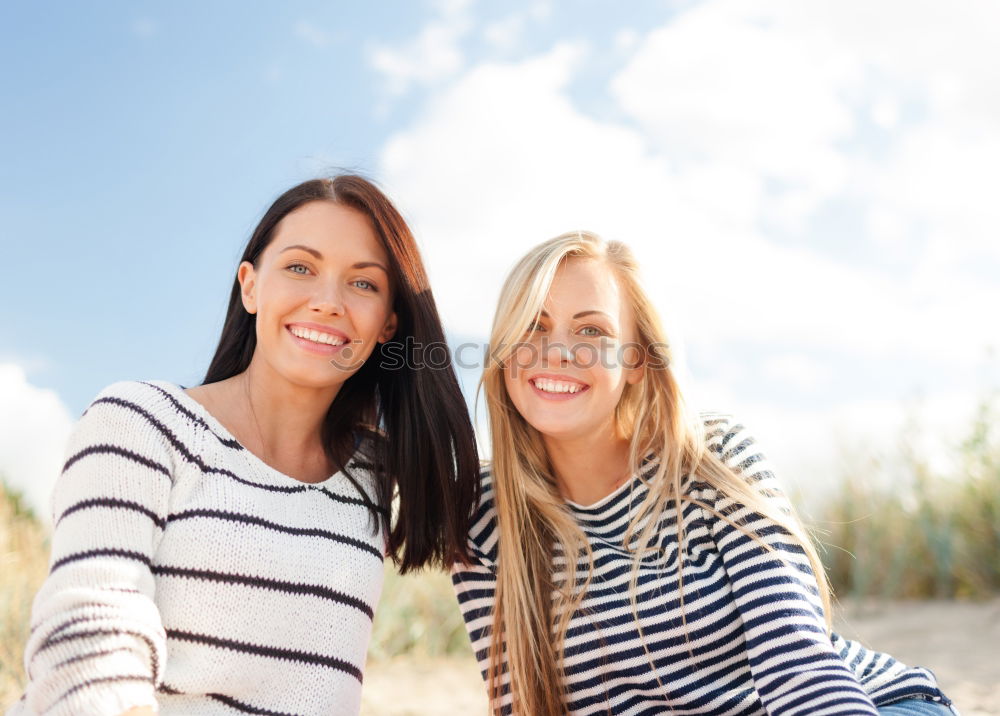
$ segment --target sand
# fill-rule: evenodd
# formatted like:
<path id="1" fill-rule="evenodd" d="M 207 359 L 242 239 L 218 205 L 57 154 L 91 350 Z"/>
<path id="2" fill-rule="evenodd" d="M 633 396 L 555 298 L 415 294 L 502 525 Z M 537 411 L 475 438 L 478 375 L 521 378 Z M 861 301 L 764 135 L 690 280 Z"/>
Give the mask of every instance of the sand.
<path id="1" fill-rule="evenodd" d="M 935 672 L 943 689 L 952 697 L 964 716 L 1000 716 L 1000 604 L 999 600 L 983 603 L 931 602 L 845 605 L 836 626 L 840 632 L 873 648 L 890 653 L 908 664 L 925 666 Z M 463 659 L 440 659 L 425 661 L 402 659 L 370 663 L 366 672 L 362 712 L 363 716 L 438 716 L 487 714 L 482 680 L 471 656 Z"/>
<path id="2" fill-rule="evenodd" d="M 986 603 L 928 602 L 847 605 L 838 621 L 838 629 L 846 636 L 857 639 L 868 646 L 887 652 L 908 664 L 924 666 L 934 672 L 942 688 L 953 700 L 963 716 L 1000 716 L 1000 598 Z"/>

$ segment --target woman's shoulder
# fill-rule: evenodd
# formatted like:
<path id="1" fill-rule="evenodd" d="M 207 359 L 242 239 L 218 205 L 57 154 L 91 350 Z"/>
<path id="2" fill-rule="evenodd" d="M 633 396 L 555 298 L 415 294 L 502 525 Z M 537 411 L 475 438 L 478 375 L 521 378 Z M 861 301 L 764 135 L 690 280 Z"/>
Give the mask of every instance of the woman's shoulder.
<path id="1" fill-rule="evenodd" d="M 164 381 L 118 381 L 101 390 L 78 419 L 67 441 L 64 453 L 63 473 L 73 469 L 75 477 L 57 491 L 56 505 L 97 484 L 106 485 L 121 480 L 123 475 L 133 469 L 144 468 L 168 477 L 173 484 L 178 452 L 190 452 L 186 446 L 193 443 L 184 428 L 175 404 L 182 389 Z M 124 465 L 131 469 L 123 472 Z"/>
<path id="2" fill-rule="evenodd" d="M 153 406 L 172 399 L 176 401 L 176 395 L 184 390 L 182 386 L 163 380 L 122 380 L 110 384 L 99 391 L 90 405 L 106 402 L 117 403 L 124 401 L 144 406 Z"/>
<path id="3" fill-rule="evenodd" d="M 702 427 L 707 446 L 716 450 L 734 428 L 742 427 L 730 412 L 711 410 L 699 412 L 695 423 Z"/>
<path id="4" fill-rule="evenodd" d="M 492 463 L 488 460 L 481 460 L 480 463 L 479 478 L 481 490 L 481 494 L 484 498 L 488 490 L 492 498 L 493 484 Z"/>
<path id="5" fill-rule="evenodd" d="M 145 412 L 163 416 L 169 416 L 170 412 L 178 412 L 178 408 L 184 407 L 181 403 L 184 388 L 180 386 L 163 380 L 123 380 L 111 384 L 100 390 L 88 406 L 81 417 L 85 417 L 98 410 L 104 415 L 112 415 L 124 418 L 131 415 L 140 415 Z"/>
<path id="6" fill-rule="evenodd" d="M 767 455 L 762 449 L 755 436 L 744 424 L 730 413 L 713 411 L 701 413 L 699 417 L 704 426 L 705 446 L 717 459 L 757 495 L 783 512 L 792 512 L 791 505 Z M 737 489 L 735 494 L 724 483 L 712 486 L 701 484 L 706 488 L 705 497 L 741 502 L 747 497 L 742 490 Z"/>
<path id="7" fill-rule="evenodd" d="M 164 380 L 123 380 L 108 385 L 99 392 L 84 412 L 84 416 L 97 407 L 116 409 L 118 413 L 123 415 L 148 413 L 162 420 L 174 421 L 180 419 L 201 421 L 197 402 L 185 393 L 184 386 Z"/>
<path id="8" fill-rule="evenodd" d="M 715 411 L 706 411 L 699 414 L 698 419 L 702 427 L 706 446 L 711 451 L 724 462 L 732 466 L 731 462 L 755 446 L 756 440 L 754 436 L 743 423 L 730 413 Z"/>
<path id="9" fill-rule="evenodd" d="M 496 510 L 495 507 L 495 485 L 491 461 L 481 461 L 479 474 L 480 492 L 480 496 L 473 522 L 476 524 L 482 522 L 491 522 L 495 521 Z"/>
<path id="10" fill-rule="evenodd" d="M 497 513 L 495 503 L 494 486 L 491 463 L 487 461 L 482 461 L 480 468 L 479 478 L 480 482 L 480 498 L 470 522 L 469 535 L 469 545 L 480 562 L 486 564 L 495 564 L 497 545 Z"/>
<path id="11" fill-rule="evenodd" d="M 182 386 L 164 380 L 125 380 L 113 383 L 102 389 L 90 403 L 78 421 L 78 430 L 95 429 L 105 433 L 111 432 L 122 437 L 144 440 L 154 435 L 169 443 L 176 443 L 181 436 L 190 433 L 192 429 L 210 429 L 196 402 L 185 394 Z"/>

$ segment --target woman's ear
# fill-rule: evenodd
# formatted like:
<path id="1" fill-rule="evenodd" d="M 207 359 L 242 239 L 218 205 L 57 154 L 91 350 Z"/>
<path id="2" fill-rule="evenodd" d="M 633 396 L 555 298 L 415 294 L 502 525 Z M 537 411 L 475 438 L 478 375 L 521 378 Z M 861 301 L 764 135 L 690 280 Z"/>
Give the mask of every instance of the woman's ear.
<path id="1" fill-rule="evenodd" d="M 243 261 L 238 268 L 237 278 L 241 286 L 241 294 L 242 302 L 246 311 L 251 314 L 256 314 L 257 310 L 256 289 L 256 273 L 254 265 L 247 261 Z"/>
<path id="2" fill-rule="evenodd" d="M 393 337 L 396 331 L 398 325 L 398 321 L 396 313 L 392 312 L 387 319 L 381 332 L 378 339 L 379 343 L 385 343 Z"/>
<path id="3" fill-rule="evenodd" d="M 621 352 L 626 382 L 633 385 L 638 383 L 644 378 L 645 368 L 644 352 L 640 346 L 633 344 L 628 346 Z"/>

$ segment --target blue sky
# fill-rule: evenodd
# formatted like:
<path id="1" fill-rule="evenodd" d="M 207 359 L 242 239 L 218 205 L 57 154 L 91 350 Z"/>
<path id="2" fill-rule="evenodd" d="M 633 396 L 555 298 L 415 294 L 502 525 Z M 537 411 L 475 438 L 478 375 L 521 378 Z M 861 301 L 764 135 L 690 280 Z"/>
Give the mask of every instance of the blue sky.
<path id="1" fill-rule="evenodd" d="M 307 2 L 262 5 L 248 12 L 245 3 L 105 3 L 92 4 L 5 4 L 0 11 L 3 92 L 9 109 L 0 116 L 5 146 L 0 195 L 9 265 L 42 270 L 13 270 L 0 288 L 0 312 L 4 327 L 0 356 L 27 364 L 34 384 L 55 388 L 78 413 L 102 386 L 121 377 L 159 375 L 194 382 L 211 356 L 235 259 L 256 219 L 276 195 L 296 181 L 333 169 L 361 170 L 377 178 L 382 144 L 421 109 L 420 93 L 392 93 L 370 60 L 373 53 L 416 36 L 437 6 L 412 2 L 354 4 Z M 545 49 L 550 39 L 546 27 L 559 26 L 561 35 L 609 43 L 614 15 L 602 3 L 590 2 L 546 17 L 518 50 Z M 662 3 L 635 3 L 630 22 L 653 22 L 668 15 Z M 474 59 L 477 45 L 469 38 L 459 45 Z M 489 23 L 490 8 L 484 8 L 479 22 Z"/>
<path id="2" fill-rule="evenodd" d="M 586 228 L 629 242 L 644 263 L 648 284 L 684 353 L 698 404 L 734 411 L 760 428 L 794 472 L 829 473 L 844 445 L 889 444 L 915 411 L 931 437 L 958 435 L 977 399 L 998 384 L 999 325 L 989 315 L 1000 302 L 1000 94 L 1000 54 L 988 30 L 1000 20 L 994 2 L 936 4 L 709 0 L 702 2 L 443 1 L 366 3 L 6 3 L 0 6 L 0 232 L 6 269 L 0 287 L 0 429 L 0 468 L 21 484 L 51 470 L 70 421 L 103 386 L 120 379 L 157 378 L 197 384 L 213 352 L 237 257 L 257 218 L 276 195 L 297 181 L 338 168 L 360 170 L 379 180 L 405 213 L 421 242 L 448 331 L 457 340 L 483 340 L 504 271 L 529 245 L 571 228 Z"/>
<path id="3" fill-rule="evenodd" d="M 55 388 L 78 413 L 101 386 L 124 376 L 163 375 L 179 380 L 195 380 L 210 357 L 235 260 L 250 229 L 270 200 L 284 188 L 330 165 L 374 170 L 378 148 L 392 125 L 389 120 L 372 120 L 378 84 L 363 62 L 365 46 L 376 38 L 367 28 L 381 27 L 377 14 L 344 16 L 327 3 L 265 5 L 272 13 L 246 14 L 243 3 L 3 4 L 3 90 L 8 108 L 0 119 L 5 159 L 0 181 L 5 251 L 11 268 L 0 292 L 4 332 L 0 349 L 10 358 L 26 361 L 36 384 Z M 389 39 L 420 20 L 407 3 L 396 3 L 393 12 L 400 24 L 384 27 Z M 316 44 L 301 36 L 305 19 L 332 28 Z"/>

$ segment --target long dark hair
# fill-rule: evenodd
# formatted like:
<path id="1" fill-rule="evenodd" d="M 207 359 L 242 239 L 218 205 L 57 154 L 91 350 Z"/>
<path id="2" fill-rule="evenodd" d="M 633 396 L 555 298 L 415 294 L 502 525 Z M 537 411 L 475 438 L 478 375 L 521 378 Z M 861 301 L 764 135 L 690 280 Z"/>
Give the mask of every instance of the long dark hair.
<path id="1" fill-rule="evenodd" d="M 362 367 L 344 383 L 328 411 L 322 429 L 324 447 L 331 460 L 343 470 L 354 453 L 358 435 L 373 435 L 369 465 L 376 476 L 376 504 L 370 504 L 373 520 L 380 521 L 388 536 L 388 553 L 404 572 L 429 565 L 447 565 L 466 560 L 469 520 L 479 496 L 479 463 L 472 425 L 451 363 L 422 367 L 405 358 L 411 345 L 445 345 L 443 330 L 418 249 L 406 222 L 386 196 L 372 182 L 354 174 L 306 181 L 283 193 L 269 208 L 253 232 L 241 259 L 255 265 L 272 238 L 280 221 L 292 211 L 311 201 L 329 201 L 357 210 L 368 217 L 387 254 L 398 325 L 393 339 L 377 346 Z M 243 308 L 239 281 L 234 282 L 220 341 L 203 383 L 219 382 L 247 370 L 256 348 L 255 317 Z M 395 522 L 389 520 L 395 491 L 399 498 Z"/>

